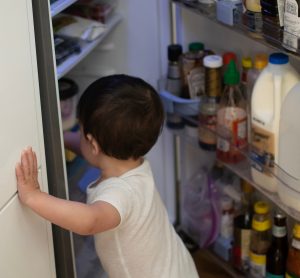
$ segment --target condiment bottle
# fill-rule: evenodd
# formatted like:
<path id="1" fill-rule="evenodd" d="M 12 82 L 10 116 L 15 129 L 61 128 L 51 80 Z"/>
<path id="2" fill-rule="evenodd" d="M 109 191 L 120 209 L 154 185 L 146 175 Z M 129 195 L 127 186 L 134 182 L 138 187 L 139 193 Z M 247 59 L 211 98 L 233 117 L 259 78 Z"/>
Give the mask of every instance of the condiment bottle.
<path id="1" fill-rule="evenodd" d="M 231 60 L 224 75 L 224 80 L 225 86 L 223 94 L 221 98 L 220 105 L 217 114 L 217 130 L 218 134 L 217 139 L 217 158 L 224 162 L 233 163 L 241 161 L 244 157 L 240 150 L 244 150 L 247 145 L 247 125 L 246 102 L 243 97 L 239 87 L 239 74 L 235 62 Z"/>
<path id="2" fill-rule="evenodd" d="M 167 79 L 166 90 L 171 93 L 177 96 L 180 96 L 182 86 L 181 81 L 180 56 L 181 58 L 182 52 L 182 46 L 178 44 L 172 44 L 168 46 L 168 66 Z"/>
<path id="3" fill-rule="evenodd" d="M 182 46 L 178 44 L 172 44 L 168 46 L 168 67 L 166 85 L 166 90 L 174 95 L 178 96 L 181 94 L 182 84 L 181 73 L 180 58 L 182 54 Z M 167 113 L 166 122 L 167 126 L 172 129 L 180 129 L 184 128 L 184 123 L 182 118 L 178 114 L 174 113 Z"/>
<path id="4" fill-rule="evenodd" d="M 241 186 L 242 192 L 241 197 L 242 207 L 239 214 L 234 218 L 234 234 L 233 249 L 232 260 L 233 266 L 240 270 L 245 271 L 249 270 L 249 254 L 250 248 L 251 226 L 253 211 L 252 212 L 253 203 L 253 195 L 254 189 L 251 184 L 244 180 L 241 180 Z"/>
<path id="5" fill-rule="evenodd" d="M 183 80 L 182 89 L 182 98 L 189 98 L 193 99 L 198 98 L 203 95 L 204 87 L 204 70 L 203 66 L 204 50 L 204 44 L 200 42 L 193 42 L 189 44 L 189 52 L 183 53 L 182 58 L 182 76 Z"/>
<path id="6" fill-rule="evenodd" d="M 266 278 L 270 278 L 275 277 L 280 278 L 284 278 L 285 274 L 287 256 L 288 252 L 288 242 L 286 222 L 286 218 L 281 212 L 277 212 L 274 217 L 274 220 L 272 230 L 272 238 L 271 245 L 267 253 L 266 272 Z"/>
<path id="7" fill-rule="evenodd" d="M 247 91 L 248 73 L 252 67 L 252 61 L 251 57 L 243 57 L 242 60 L 242 69 L 241 86 L 241 90 L 243 95 L 246 100 L 247 101 L 248 101 L 247 96 Z"/>
<path id="8" fill-rule="evenodd" d="M 260 0 L 246 0 L 245 2 L 246 10 L 244 18 L 244 22 L 245 22 L 250 31 L 256 32 L 258 33 L 262 31 L 262 16 L 261 9 Z"/>
<path id="9" fill-rule="evenodd" d="M 252 226 L 250 246 L 250 274 L 253 277 L 265 277 L 266 271 L 266 258 L 267 252 L 270 246 L 271 240 L 271 219 L 269 215 L 269 208 L 268 204 L 262 201 L 257 201 L 254 206 L 254 215 L 252 221 Z"/>
<path id="10" fill-rule="evenodd" d="M 204 96 L 201 98 L 199 116 L 199 131 L 198 135 L 199 143 L 200 147 L 206 150 L 216 150 L 216 136 L 215 132 L 216 126 L 216 116 L 217 110 L 219 103 L 222 90 L 222 57 L 218 55 L 207 55 L 203 60 L 205 72 L 205 85 Z"/>
<path id="11" fill-rule="evenodd" d="M 297 222 L 294 226 L 293 231 L 293 236 L 291 244 L 289 249 L 288 254 L 286 269 L 286 278 L 300 278 L 300 224 Z"/>
<path id="12" fill-rule="evenodd" d="M 237 65 L 237 57 L 235 53 L 230 51 L 228 52 L 223 53 L 222 57 L 223 59 L 223 76 L 225 72 L 227 68 L 227 67 L 231 60 L 235 60 L 234 61 Z"/>
<path id="13" fill-rule="evenodd" d="M 220 236 L 226 239 L 231 239 L 233 235 L 233 224 L 234 208 L 234 204 L 232 199 L 226 196 L 223 196 L 221 199 L 221 203 L 222 215 L 221 219 Z"/>

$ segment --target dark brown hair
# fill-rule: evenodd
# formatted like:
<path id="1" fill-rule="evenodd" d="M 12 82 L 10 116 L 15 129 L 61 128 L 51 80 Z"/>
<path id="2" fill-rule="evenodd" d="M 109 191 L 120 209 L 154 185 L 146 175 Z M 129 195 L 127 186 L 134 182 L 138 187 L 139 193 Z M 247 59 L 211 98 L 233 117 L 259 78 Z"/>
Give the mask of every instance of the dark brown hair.
<path id="1" fill-rule="evenodd" d="M 141 79 L 125 75 L 111 75 L 99 79 L 91 84 L 85 91 L 81 97 L 78 104 L 78 117 L 79 121 L 82 126 L 84 135 L 90 134 L 95 138 L 104 154 L 122 160 L 132 158 L 136 159 L 146 154 L 152 147 L 155 143 L 162 129 L 164 118 L 164 114 L 162 104 L 158 94 L 153 87 Z"/>

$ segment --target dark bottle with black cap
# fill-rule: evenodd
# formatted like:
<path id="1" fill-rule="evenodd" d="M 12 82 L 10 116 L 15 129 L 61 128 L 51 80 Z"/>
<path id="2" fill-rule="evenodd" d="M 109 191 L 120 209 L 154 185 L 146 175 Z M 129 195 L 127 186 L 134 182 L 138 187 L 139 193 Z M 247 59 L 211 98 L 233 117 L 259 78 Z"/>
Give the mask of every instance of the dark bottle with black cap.
<path id="1" fill-rule="evenodd" d="M 180 58 L 182 54 L 182 46 L 178 44 L 172 44 L 168 46 L 168 62 L 169 60 L 168 67 L 166 85 L 166 90 L 170 93 L 176 96 L 181 96 L 182 84 L 181 69 Z M 168 110 L 167 113 L 167 126 L 172 129 L 181 129 L 184 127 L 184 123 L 182 118 L 178 114 L 174 113 L 168 113 Z"/>

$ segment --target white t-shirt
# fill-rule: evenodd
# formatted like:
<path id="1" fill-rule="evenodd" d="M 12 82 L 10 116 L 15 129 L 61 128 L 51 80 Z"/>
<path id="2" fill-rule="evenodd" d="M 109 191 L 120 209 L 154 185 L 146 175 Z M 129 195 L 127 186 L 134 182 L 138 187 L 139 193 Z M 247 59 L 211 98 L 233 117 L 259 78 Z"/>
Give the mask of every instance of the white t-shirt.
<path id="1" fill-rule="evenodd" d="M 121 223 L 114 229 L 94 235 L 96 250 L 103 266 L 110 278 L 195 278 L 199 277 L 192 258 L 188 251 L 170 223 L 168 217 L 166 210 L 156 189 L 151 169 L 148 161 L 145 160 L 140 166 L 126 173 L 119 177 L 110 178 L 96 185 L 91 185 L 88 189 L 88 203 L 92 203 L 99 200 L 107 202 L 114 206 L 118 211 L 121 217 Z"/>

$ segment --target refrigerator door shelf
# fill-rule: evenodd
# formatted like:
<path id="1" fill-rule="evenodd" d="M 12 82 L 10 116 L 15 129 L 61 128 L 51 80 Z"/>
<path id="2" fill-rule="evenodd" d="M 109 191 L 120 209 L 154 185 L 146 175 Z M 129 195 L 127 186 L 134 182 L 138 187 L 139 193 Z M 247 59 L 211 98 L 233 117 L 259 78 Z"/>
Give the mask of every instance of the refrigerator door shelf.
<path id="1" fill-rule="evenodd" d="M 61 12 L 77 1 L 78 0 L 58 0 L 51 4 L 51 16 L 53 17 Z"/>
<path id="2" fill-rule="evenodd" d="M 189 116 L 198 115 L 199 111 L 199 107 L 200 101 L 199 99 L 187 99 L 176 96 L 166 91 L 161 91 L 160 94 L 164 107 L 166 112 L 178 114 L 184 116 Z"/>

